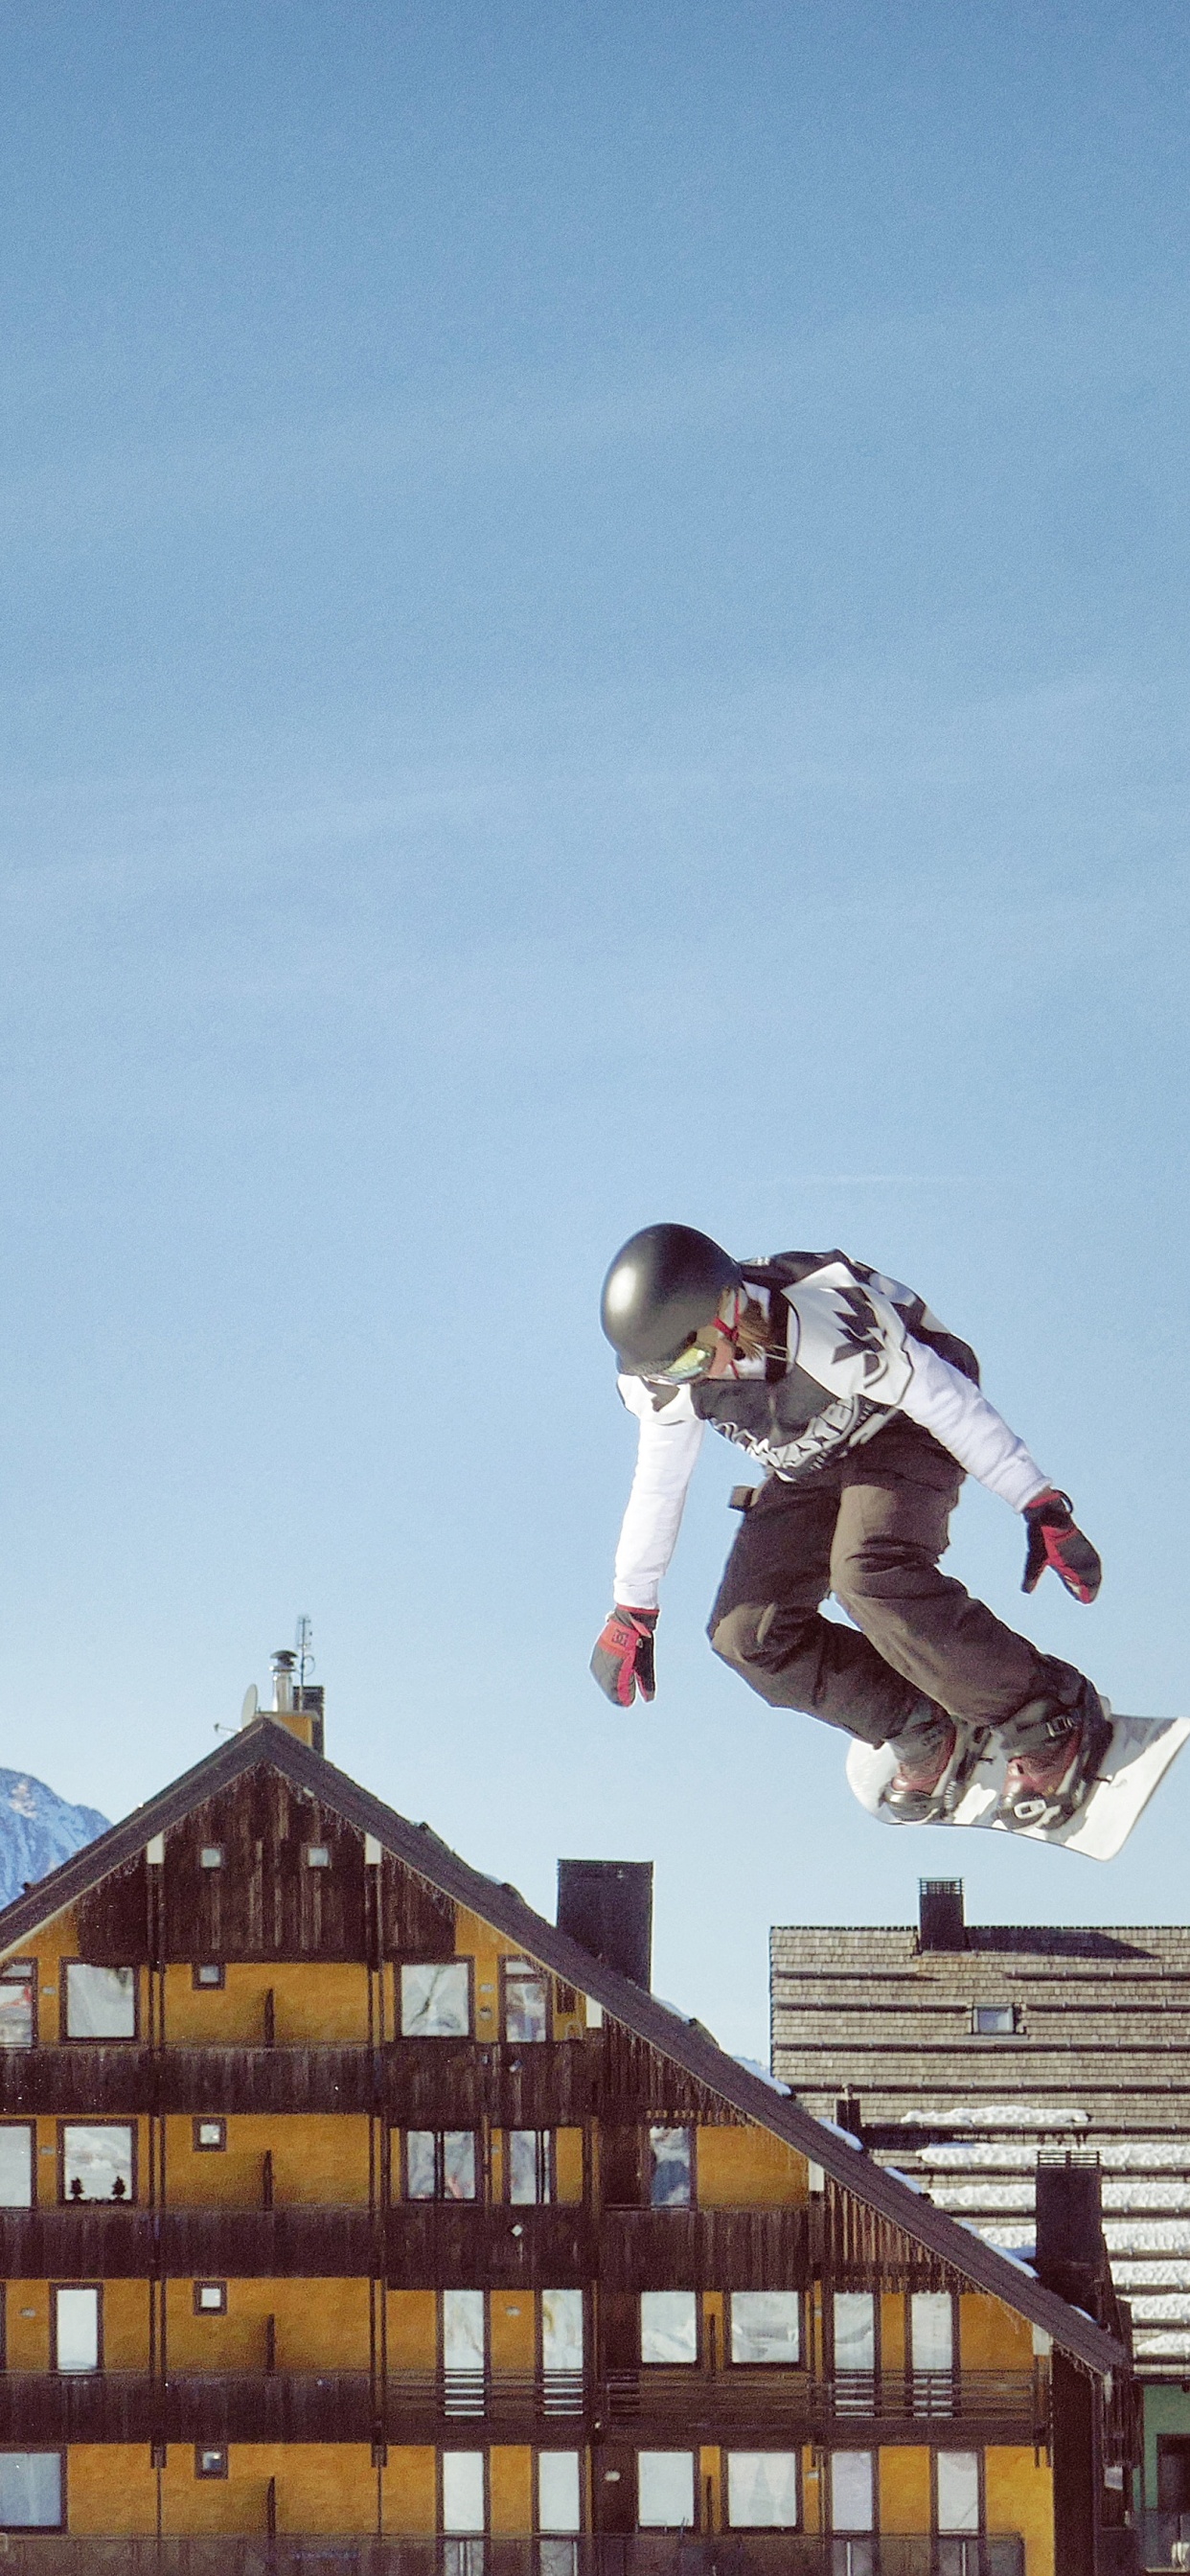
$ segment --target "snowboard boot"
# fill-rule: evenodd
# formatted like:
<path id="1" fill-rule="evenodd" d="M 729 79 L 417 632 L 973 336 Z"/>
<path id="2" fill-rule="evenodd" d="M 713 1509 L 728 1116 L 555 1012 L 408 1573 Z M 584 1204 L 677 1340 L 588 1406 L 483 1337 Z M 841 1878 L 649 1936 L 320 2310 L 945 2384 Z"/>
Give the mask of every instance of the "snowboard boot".
<path id="1" fill-rule="evenodd" d="M 1112 1742 L 1114 1728 L 1110 1714 L 1089 1683 L 1084 1683 L 1081 1696 L 1074 1708 L 1052 1711 L 1045 1740 L 1036 1748 L 1010 1757 L 1002 1791 L 992 1821 L 1014 1828 L 1040 1827 L 1050 1831 L 1070 1820 L 1084 1802 L 1094 1782 L 1098 1764 Z"/>
<path id="2" fill-rule="evenodd" d="M 893 1739 L 899 1766 L 880 1797 L 881 1812 L 892 1822 L 922 1825 L 947 1814 L 956 1803 L 972 1759 L 971 1737 L 942 1708 L 923 1700 L 921 1713 Z"/>

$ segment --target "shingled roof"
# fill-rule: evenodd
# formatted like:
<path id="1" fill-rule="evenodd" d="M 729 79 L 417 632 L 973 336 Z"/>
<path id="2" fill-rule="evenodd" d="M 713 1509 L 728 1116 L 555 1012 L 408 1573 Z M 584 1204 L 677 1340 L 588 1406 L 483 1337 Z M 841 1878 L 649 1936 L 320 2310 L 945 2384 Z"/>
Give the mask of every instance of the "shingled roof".
<path id="1" fill-rule="evenodd" d="M 1032 2273 L 932 2205 L 917 2188 L 867 2154 L 848 2134 L 814 2115 L 721 2049 L 705 2029 L 601 1962 L 531 1908 L 516 1889 L 472 1868 L 426 1824 L 413 1824 L 294 1737 L 273 1718 L 262 1716 L 0 1912 L 0 1955 L 10 1952 L 215 1794 L 266 1765 L 366 1834 L 441 1893 L 475 1913 L 534 1960 L 599 2003 L 607 2014 L 751 2120 L 821 2167 L 840 2187 L 929 2250 L 977 2289 L 995 2296 L 1046 2333 L 1059 2348 L 1097 2375 L 1129 2367 L 1125 2349 L 1083 2313 L 1040 2285 Z"/>

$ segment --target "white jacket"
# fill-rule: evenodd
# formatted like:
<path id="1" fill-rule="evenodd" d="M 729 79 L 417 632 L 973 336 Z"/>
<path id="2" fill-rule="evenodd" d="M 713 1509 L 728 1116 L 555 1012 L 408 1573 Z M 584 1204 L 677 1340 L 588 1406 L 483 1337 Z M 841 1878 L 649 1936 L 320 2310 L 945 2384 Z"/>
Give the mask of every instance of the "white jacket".
<path id="1" fill-rule="evenodd" d="M 749 1271 L 749 1294 L 763 1304 L 779 1293 L 788 1311 L 787 1365 L 773 1388 L 762 1360 L 740 1362 L 734 1378 L 680 1388 L 623 1374 L 617 1381 L 622 1401 L 639 1422 L 638 1457 L 615 1560 L 615 1601 L 653 1609 L 677 1539 L 688 1485 L 709 1419 L 718 1430 L 761 1460 L 769 1471 L 794 1482 L 874 1436 L 899 1412 L 923 1427 L 976 1479 L 1020 1512 L 1051 1483 L 970 1377 L 909 1330 L 907 1313 L 927 1330 L 936 1323 L 913 1292 L 836 1254 L 794 1284 L 766 1290 Z"/>

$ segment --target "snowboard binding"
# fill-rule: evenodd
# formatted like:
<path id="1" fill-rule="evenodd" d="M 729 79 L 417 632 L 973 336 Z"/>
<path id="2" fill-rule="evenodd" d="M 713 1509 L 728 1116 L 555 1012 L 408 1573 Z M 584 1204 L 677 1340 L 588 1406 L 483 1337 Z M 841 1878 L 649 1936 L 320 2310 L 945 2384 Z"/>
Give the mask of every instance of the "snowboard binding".
<path id="1" fill-rule="evenodd" d="M 987 1742 L 988 1730 L 966 1727 L 962 1721 L 953 1721 L 953 1744 L 944 1765 L 930 1786 L 918 1785 L 898 1767 L 883 1789 L 879 1803 L 882 1820 L 898 1824 L 916 1824 L 946 1821 L 958 1807 Z"/>
<path id="2" fill-rule="evenodd" d="M 1100 1779 L 1099 1765 L 1113 1743 L 1114 1729 L 1109 1706 L 1089 1690 L 1082 1709 L 1074 1713 L 1075 1723 L 1052 1743 L 1033 1753 L 1014 1756 L 1008 1764 L 1000 1797 L 992 1821 L 1012 1830 L 1030 1829 L 1049 1832 L 1072 1821 Z"/>

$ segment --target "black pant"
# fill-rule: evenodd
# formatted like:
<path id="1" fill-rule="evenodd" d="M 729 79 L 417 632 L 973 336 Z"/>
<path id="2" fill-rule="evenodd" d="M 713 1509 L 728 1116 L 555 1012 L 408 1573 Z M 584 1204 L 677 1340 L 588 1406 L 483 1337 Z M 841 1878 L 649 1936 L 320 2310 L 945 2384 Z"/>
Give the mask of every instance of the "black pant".
<path id="1" fill-rule="evenodd" d="M 708 1623 L 712 1646 L 769 1704 L 803 1710 L 874 1745 L 928 1722 L 931 1706 L 973 1724 L 993 1726 L 1012 1752 L 1043 1744 L 1053 1715 L 1078 1703 L 1084 1686 L 1074 1668 L 1042 1654 L 938 1568 L 963 1479 L 957 1463 L 920 1427 L 895 1419 L 870 1442 L 832 1467 L 798 1482 L 769 1478 L 744 1517 Z M 818 1615 L 830 1592 L 856 1623 L 854 1629 Z"/>

